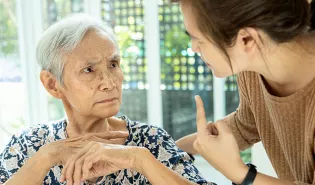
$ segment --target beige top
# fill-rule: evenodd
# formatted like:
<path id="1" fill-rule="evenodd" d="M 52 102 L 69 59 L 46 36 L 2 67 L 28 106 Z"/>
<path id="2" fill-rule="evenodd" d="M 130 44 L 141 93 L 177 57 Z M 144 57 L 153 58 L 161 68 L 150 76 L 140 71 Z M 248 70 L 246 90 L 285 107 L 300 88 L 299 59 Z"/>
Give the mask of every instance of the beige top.
<path id="1" fill-rule="evenodd" d="M 262 141 L 271 162 L 279 178 L 289 180 L 300 185 L 315 185 L 314 176 L 314 168 L 315 154 L 314 150 L 315 118 L 315 79 L 311 82 L 303 89 L 287 97 L 277 97 L 270 94 L 267 90 L 260 75 L 254 72 L 244 72 L 238 75 L 238 82 L 240 98 L 240 104 L 237 110 L 226 118 L 230 120 L 231 126 L 238 143 L 241 150 L 248 148 L 257 142 Z"/>

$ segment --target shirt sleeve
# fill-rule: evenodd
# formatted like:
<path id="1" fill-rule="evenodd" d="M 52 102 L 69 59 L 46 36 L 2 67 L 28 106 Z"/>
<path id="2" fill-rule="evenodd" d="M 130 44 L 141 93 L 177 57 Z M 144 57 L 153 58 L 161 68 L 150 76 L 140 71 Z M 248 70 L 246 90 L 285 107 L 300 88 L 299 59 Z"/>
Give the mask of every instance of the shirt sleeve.
<path id="1" fill-rule="evenodd" d="M 312 184 L 301 182 L 296 182 L 293 184 L 300 185 L 315 185 L 315 182 L 312 183 Z"/>
<path id="2" fill-rule="evenodd" d="M 13 136 L 10 141 L 8 145 L 6 146 L 4 150 L 0 155 L 0 184 L 3 184 L 21 168 L 25 162 L 27 158 L 27 154 L 26 145 L 23 140 L 16 136 Z"/>
<path id="3" fill-rule="evenodd" d="M 36 125 L 33 127 L 21 130 L 20 132 L 12 137 L 9 143 L 4 150 L 0 155 L 0 185 L 3 184 L 10 178 L 26 163 L 28 159 L 32 158 L 39 149 L 45 144 L 49 142 L 53 142 L 54 141 L 52 136 L 49 136 L 50 132 L 48 125 Z M 52 167 L 43 181 L 43 185 L 56 184 L 56 183 L 60 184 L 57 179 L 54 175 Z"/>
<path id="4" fill-rule="evenodd" d="M 0 185 L 5 183 L 9 178 L 9 174 L 8 173 L 4 167 L 2 160 L 0 160 Z M 1 158 L 2 158 L 1 154 L 0 157 Z"/>
<path id="5" fill-rule="evenodd" d="M 254 76 L 247 76 L 243 73 L 242 73 L 238 75 L 238 76 L 239 96 L 240 102 L 238 107 L 236 111 L 227 116 L 227 117 L 223 119 L 226 120 L 230 127 L 237 142 L 239 146 L 240 150 L 244 150 L 250 147 L 254 144 L 260 141 L 260 137 L 256 126 L 255 118 L 253 114 L 250 106 L 251 104 L 249 98 L 249 94 L 246 82 L 251 83 L 252 79 L 246 79 Z"/>
<path id="6" fill-rule="evenodd" d="M 148 148 L 153 155 L 162 163 L 190 181 L 202 185 L 215 185 L 215 183 L 209 182 L 204 179 L 198 170 L 193 164 L 193 161 L 188 154 L 177 147 L 174 140 L 172 138 L 166 131 L 160 128 L 150 126 L 144 138 L 146 138 L 146 141 L 144 141 L 144 147 Z"/>

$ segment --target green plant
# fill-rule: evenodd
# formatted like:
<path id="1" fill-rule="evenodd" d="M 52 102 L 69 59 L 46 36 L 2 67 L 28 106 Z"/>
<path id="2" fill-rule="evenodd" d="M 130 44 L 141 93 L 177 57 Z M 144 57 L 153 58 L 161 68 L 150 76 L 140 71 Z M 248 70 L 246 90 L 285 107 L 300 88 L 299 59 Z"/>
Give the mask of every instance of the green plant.
<path id="1" fill-rule="evenodd" d="M 14 0 L 8 1 L 10 0 L 0 0 L 0 51 L 0 55 L 2 55 L 6 56 L 10 54 L 14 54 L 18 52 L 17 30 L 17 22 L 15 14 L 16 1 Z"/>
<path id="2" fill-rule="evenodd" d="M 246 163 L 251 162 L 252 158 L 251 153 L 251 149 L 248 149 L 246 150 L 242 152 L 241 151 L 241 156 L 242 160 Z"/>

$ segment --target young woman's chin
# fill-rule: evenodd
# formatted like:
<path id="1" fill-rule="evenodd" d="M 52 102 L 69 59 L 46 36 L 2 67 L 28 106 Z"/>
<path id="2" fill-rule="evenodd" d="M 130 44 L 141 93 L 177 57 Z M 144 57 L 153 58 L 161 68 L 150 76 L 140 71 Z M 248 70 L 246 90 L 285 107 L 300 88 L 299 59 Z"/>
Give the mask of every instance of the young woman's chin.
<path id="1" fill-rule="evenodd" d="M 218 78 L 226 78 L 230 76 L 235 75 L 231 72 L 222 72 L 214 70 L 211 69 L 213 75 Z"/>

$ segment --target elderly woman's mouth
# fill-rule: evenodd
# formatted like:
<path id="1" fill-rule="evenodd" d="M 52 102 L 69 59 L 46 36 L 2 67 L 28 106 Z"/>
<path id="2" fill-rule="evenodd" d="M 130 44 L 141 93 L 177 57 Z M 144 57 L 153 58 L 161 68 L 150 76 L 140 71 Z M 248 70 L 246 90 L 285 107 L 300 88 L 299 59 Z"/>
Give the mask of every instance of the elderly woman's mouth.
<path id="1" fill-rule="evenodd" d="M 96 102 L 97 103 L 112 103 L 116 101 L 117 100 L 119 99 L 117 98 L 108 98 L 110 99 L 106 99 Z"/>

